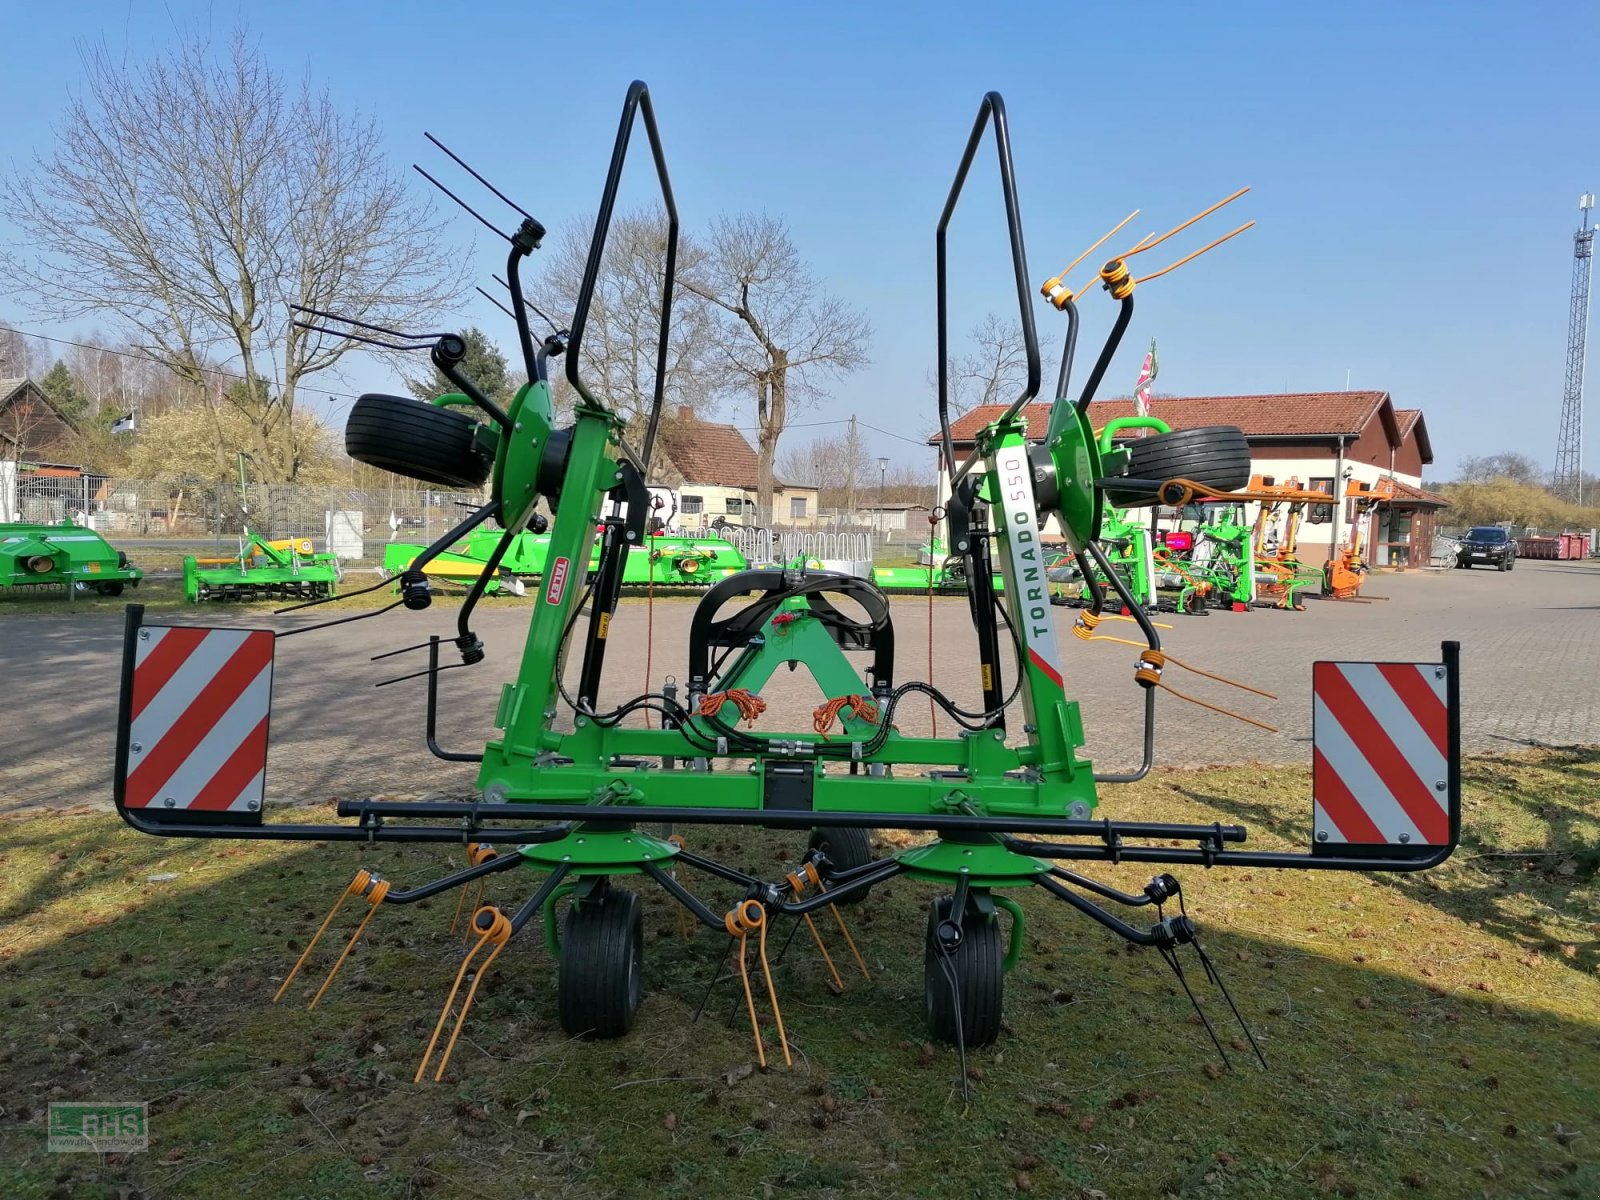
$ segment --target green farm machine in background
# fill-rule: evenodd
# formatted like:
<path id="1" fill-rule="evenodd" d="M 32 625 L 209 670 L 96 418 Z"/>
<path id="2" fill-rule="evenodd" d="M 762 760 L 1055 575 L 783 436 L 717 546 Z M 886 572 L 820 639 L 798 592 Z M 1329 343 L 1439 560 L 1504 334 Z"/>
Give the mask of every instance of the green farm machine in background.
<path id="1" fill-rule="evenodd" d="M 859 899 L 892 878 L 929 889 L 921 1006 L 931 1035 L 960 1049 L 1001 1037 L 1004 983 L 1028 944 L 1020 895 L 1050 894 L 1127 944 L 1155 948 L 1181 979 L 1189 955 L 1221 986 L 1171 869 L 1176 866 L 1419 871 L 1443 862 L 1459 840 L 1459 686 L 1453 643 L 1438 663 L 1403 664 L 1427 707 L 1428 734 L 1406 741 L 1431 758 L 1414 769 L 1438 787 L 1418 799 L 1421 826 L 1362 821 L 1360 785 L 1315 792 L 1311 853 L 1244 850 L 1241 825 L 1139 822 L 1102 813 L 1105 791 L 1151 770 L 1157 695 L 1172 659 L 1100 546 L 1105 504 L 1135 510 L 1240 488 L 1244 437 L 1236 430 L 1160 432 L 1111 449 L 1094 437 L 1086 411 L 1134 314 L 1131 260 L 1193 224 L 1193 219 L 1110 260 L 1093 277 L 1118 305 L 1110 331 L 1078 396 L 1068 394 L 1080 316 L 1060 275 L 1042 289 L 1066 322 L 1066 343 L 1044 443 L 1030 446 L 1023 411 L 1041 387 L 1041 359 L 1003 102 L 985 95 L 935 233 L 940 447 L 952 495 L 940 516 L 944 544 L 962 559 L 976 650 L 964 703 L 909 672 L 882 589 L 846 573 L 775 566 L 722 577 L 696 603 L 683 656 L 643 693 L 623 699 L 601 687 L 628 559 L 647 540 L 645 475 L 663 405 L 679 222 L 649 92 L 637 82 L 628 91 L 570 328 L 535 341 L 518 277 L 545 231 L 526 211 L 511 235 L 506 274 L 526 382 L 503 409 L 461 372 L 467 344 L 455 333 L 420 339 L 457 391 L 429 403 L 387 394 L 360 397 L 345 430 L 353 457 L 441 487 L 488 487 L 489 500 L 414 558 L 397 580 L 405 609 L 430 607 L 428 564 L 491 519 L 501 530 L 446 639 L 434 635 L 408 648 L 426 655 L 427 744 L 439 757 L 477 764 L 472 800 L 343 799 L 335 822 L 267 821 L 256 762 L 265 763 L 265 738 L 228 759 L 225 781 L 162 752 L 163 721 L 212 719 L 160 699 L 177 662 L 203 655 L 241 696 L 228 720 L 264 730 L 268 692 L 246 684 L 270 677 L 273 637 L 306 635 L 340 621 L 291 625 L 279 632 L 148 625 L 130 608 L 116 776 L 117 809 L 126 822 L 150 835 L 359 842 L 432 842 L 466 848 L 469 866 L 410 889 L 360 870 L 340 897 L 365 913 L 331 977 L 380 907 L 409 904 L 510 871 L 538 876 L 517 906 L 481 905 L 469 919 L 473 938 L 414 1078 L 442 1078 L 481 981 L 512 938 L 535 922 L 557 960 L 555 1006 L 567 1035 L 620 1038 L 632 1028 L 646 992 L 639 885 L 659 887 L 717 939 L 741 980 L 758 1062 L 790 1049 L 766 952 L 770 927 Z M 992 125 L 1028 384 L 958 461 L 949 420 L 946 235 L 971 165 Z M 629 143 L 640 120 L 660 186 L 668 240 L 659 296 L 637 297 L 661 316 L 649 419 L 631 426 L 585 374 L 582 348 Z M 442 651 L 477 669 L 488 654 L 472 623 L 476 604 L 542 501 L 553 511 L 545 563 L 519 662 L 508 662 L 492 733 L 479 753 L 441 750 L 432 735 Z M 1072 699 L 1047 587 L 1042 525 L 1055 517 L 1092 594 L 1073 629 L 1087 639 L 1113 602 L 1131 606 L 1139 637 L 1130 686 L 1142 693 L 1142 721 L 1096 736 L 1121 745 L 1136 768 L 1100 771 L 1085 754 L 1085 718 L 1101 720 L 1106 706 Z M 795 860 L 771 877 L 709 857 L 662 827 L 719 825 L 722 844 L 753 827 L 796 831 Z M 820 693 L 809 729 L 766 729 L 761 689 L 774 674 L 803 664 Z M 1073 869 L 1094 863 L 1150 863 L 1163 871 L 1130 892 Z M 896 725 L 906 700 L 937 705 L 955 736 L 913 736 Z M 558 420 L 548 368 L 562 354 L 574 408 Z M 867 835 L 874 828 L 926 831 L 932 839 L 878 850 Z M 319 950 L 314 938 L 280 988 L 281 997 Z M 377 331 L 392 349 L 419 345 L 411 333 Z M 330 314 L 306 314 L 306 324 L 327 330 Z M 454 409 L 474 404 L 483 422 Z"/>
<path id="2" fill-rule="evenodd" d="M 63 588 L 75 593 L 92 592 L 107 596 L 119 596 L 127 585 L 137 586 L 144 573 L 129 562 L 126 553 L 113 548 L 97 531 L 68 519 L 56 524 L 28 523 L 0 523 L 0 589 Z"/>
<path id="3" fill-rule="evenodd" d="M 334 597 L 343 574 L 336 553 L 315 551 L 311 537 L 269 539 L 252 530 L 248 523 L 248 491 L 244 454 L 239 455 L 241 517 L 244 522 L 235 555 L 214 557 L 186 556 L 183 561 L 184 598 L 193 603 L 215 600 L 293 599 L 315 600 Z"/>

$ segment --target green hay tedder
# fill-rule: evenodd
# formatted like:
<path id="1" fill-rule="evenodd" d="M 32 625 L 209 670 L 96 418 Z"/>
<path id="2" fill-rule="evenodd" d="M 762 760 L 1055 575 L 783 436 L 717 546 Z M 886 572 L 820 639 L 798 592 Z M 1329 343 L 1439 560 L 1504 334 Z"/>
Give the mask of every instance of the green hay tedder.
<path id="1" fill-rule="evenodd" d="M 329 983 L 376 913 L 512 872 L 531 876 L 520 904 L 477 906 L 464 961 L 439 967 L 451 987 L 415 1077 L 441 1079 L 479 987 L 512 938 L 535 923 L 556 959 L 555 1006 L 567 1035 L 614 1039 L 632 1029 L 647 990 L 639 885 L 659 887 L 710 935 L 707 988 L 728 983 L 750 1019 L 758 1063 L 791 1050 L 766 946 L 825 908 L 840 911 L 890 879 L 929 890 L 920 1004 L 932 1037 L 964 1049 L 1001 1038 L 1004 985 L 1028 945 L 1019 895 L 1068 903 L 1102 935 L 1156 951 L 1190 996 L 1224 1061 L 1229 1057 L 1198 999 L 1202 977 L 1232 1006 L 1172 868 L 1426 871 L 1449 857 L 1460 837 L 1459 648 L 1413 663 L 1316 663 L 1313 783 L 1306 853 L 1246 849 L 1242 825 L 1145 822 L 1101 811 L 1107 793 L 1152 769 L 1157 699 L 1168 663 L 1157 630 L 1098 546 L 1106 499 L 1125 510 L 1243 487 L 1241 433 L 1160 432 L 1105 450 L 1092 433 L 1086 411 L 1132 318 L 1135 278 L 1127 262 L 1194 224 L 1192 219 L 1107 261 L 1094 278 L 1117 305 L 1110 331 L 1080 392 L 1068 394 L 1082 299 L 1055 277 L 1042 290 L 1066 323 L 1066 344 L 1044 440 L 1030 444 L 1024 410 L 1041 386 L 1041 355 L 1002 99 L 985 95 L 935 232 L 940 441 L 951 497 L 939 516 L 944 543 L 963 560 L 976 649 L 965 702 L 912 675 L 881 588 L 848 574 L 782 566 L 741 571 L 716 582 L 694 606 L 686 650 L 653 690 L 601 707 L 609 636 L 632 548 L 646 545 L 646 473 L 663 404 L 679 221 L 648 89 L 629 88 L 570 328 L 534 339 L 518 274 L 546 232 L 526 211 L 511 234 L 506 274 L 526 382 L 503 409 L 464 375 L 465 339 L 359 327 L 392 349 L 423 345 L 457 391 L 428 403 L 392 394 L 360 397 L 345 428 L 352 457 L 440 487 L 488 488 L 488 500 L 410 562 L 395 606 L 422 611 L 432 603 L 427 564 L 491 519 L 501 531 L 446 640 L 435 635 L 405 649 L 424 653 L 428 706 L 427 745 L 439 758 L 476 763 L 477 793 L 469 800 L 344 799 L 334 821 L 266 820 L 263 784 L 275 638 L 316 634 L 356 617 L 252 631 L 146 624 L 137 605 L 129 609 L 116 773 L 117 810 L 131 826 L 155 836 L 449 844 L 467 851 L 466 867 L 410 888 L 359 870 L 333 907 L 350 902 L 363 916 L 326 977 Z M 1024 391 L 958 461 L 949 424 L 946 234 L 975 156 L 992 128 L 1028 373 Z M 581 348 L 635 122 L 643 123 L 668 225 L 660 295 L 641 299 L 661 315 L 649 419 L 631 427 L 584 372 Z M 1142 695 L 1142 718 L 1096 736 L 1120 744 L 1133 769 L 1101 770 L 1085 755 L 1085 724 L 1107 708 L 1073 698 L 1048 587 L 1042 526 L 1055 516 L 1092 594 L 1073 631 L 1109 620 L 1106 582 L 1138 626 L 1137 659 L 1127 685 Z M 471 624 L 476 603 L 542 500 L 555 515 L 522 655 L 486 680 L 487 651 Z M 444 649 L 501 698 L 482 752 L 442 750 L 431 735 Z M 795 831 L 795 859 L 769 876 L 701 854 L 663 827 L 673 823 Z M 778 671 L 805 665 L 820 700 L 808 729 L 766 729 L 761 690 Z M 902 732 L 895 716 L 906 700 L 934 703 L 957 728 L 953 737 Z M 1123 861 L 1161 869 L 1141 890 L 1125 891 L 1074 868 Z M 575 404 L 558 418 L 548 368 L 561 355 Z M 872 829 L 922 830 L 932 839 L 878 850 Z M 315 937 L 283 980 L 280 998 L 319 952 Z M 527 956 L 509 956 L 500 969 L 533 970 Z M 327 331 L 334 316 L 311 313 L 305 324 Z M 790 1011 L 800 1038 L 812 1013 Z"/>

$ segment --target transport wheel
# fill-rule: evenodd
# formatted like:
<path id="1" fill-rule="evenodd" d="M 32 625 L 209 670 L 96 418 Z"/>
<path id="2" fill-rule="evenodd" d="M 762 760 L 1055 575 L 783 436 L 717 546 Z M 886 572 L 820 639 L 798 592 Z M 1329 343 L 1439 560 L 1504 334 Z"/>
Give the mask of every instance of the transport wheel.
<path id="1" fill-rule="evenodd" d="M 122 594 L 124 587 L 123 583 L 119 581 L 112 581 L 108 582 L 103 582 L 96 585 L 97 591 L 102 595 L 115 597 Z"/>
<path id="2" fill-rule="evenodd" d="M 869 831 L 863 828 L 825 826 L 814 829 L 808 844 L 808 849 L 816 850 L 827 856 L 834 873 L 841 873 L 873 861 Z M 864 900 L 871 889 L 865 888 L 840 898 L 837 903 L 841 905 L 857 904 Z"/>
<path id="3" fill-rule="evenodd" d="M 643 947 L 641 907 L 635 892 L 604 885 L 584 901 L 573 900 L 566 918 L 559 965 L 558 998 L 561 1025 L 568 1035 L 601 1038 L 619 1038 L 631 1029 L 642 1000 L 642 969 Z"/>
<path id="4" fill-rule="evenodd" d="M 1147 436 L 1132 443 L 1128 475 L 1133 478 L 1158 480 L 1187 479 L 1220 491 L 1232 491 L 1248 484 L 1251 474 L 1250 450 L 1243 433 L 1235 426 L 1210 426 Z M 1108 502 L 1118 507 L 1142 507 L 1158 503 L 1154 493 L 1113 490 L 1106 492 Z"/>
<path id="5" fill-rule="evenodd" d="M 437 407 L 412 398 L 366 393 L 354 403 L 345 428 L 345 451 L 356 460 L 403 476 L 446 487 L 474 488 L 486 481 L 494 458 L 477 439 L 478 423 L 458 410 Z"/>
<path id="6" fill-rule="evenodd" d="M 1000 1031 L 1003 1002 L 1003 948 L 998 917 L 983 915 L 970 909 L 960 920 L 961 940 L 953 954 L 945 954 L 939 939 L 940 926 L 950 920 L 952 897 L 940 897 L 930 904 L 925 951 L 924 1011 L 930 1034 L 937 1040 L 956 1045 L 959 1039 L 970 1048 L 993 1043 Z M 949 972 L 954 972 L 959 992 L 959 1020 Z"/>

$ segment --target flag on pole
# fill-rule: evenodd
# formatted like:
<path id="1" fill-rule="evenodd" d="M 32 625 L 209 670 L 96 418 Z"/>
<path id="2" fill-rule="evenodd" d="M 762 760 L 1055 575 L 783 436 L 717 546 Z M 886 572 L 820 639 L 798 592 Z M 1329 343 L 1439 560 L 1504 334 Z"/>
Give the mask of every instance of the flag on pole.
<path id="1" fill-rule="evenodd" d="M 1153 338 L 1150 348 L 1143 362 L 1134 392 L 1134 402 L 1136 414 L 1141 417 L 1149 416 L 1150 390 L 1159 368 L 1156 343 Z"/>
<path id="2" fill-rule="evenodd" d="M 114 422 L 111 427 L 111 433 L 132 433 L 136 431 L 135 413 L 130 412 L 123 417 Z"/>

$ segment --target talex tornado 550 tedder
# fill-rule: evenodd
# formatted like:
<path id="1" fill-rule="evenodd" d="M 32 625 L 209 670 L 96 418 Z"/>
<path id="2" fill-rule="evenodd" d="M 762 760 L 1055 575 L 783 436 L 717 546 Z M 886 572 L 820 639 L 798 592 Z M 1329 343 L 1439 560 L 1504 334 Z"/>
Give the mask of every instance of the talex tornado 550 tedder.
<path id="1" fill-rule="evenodd" d="M 364 395 L 350 415 L 346 445 L 354 457 L 439 486 L 489 486 L 490 499 L 409 565 L 396 606 L 428 607 L 427 559 L 493 517 L 506 544 L 551 508 L 549 566 L 538 587 L 519 670 L 501 689 L 495 735 L 478 755 L 441 750 L 432 734 L 441 638 L 425 641 L 429 747 L 442 758 L 479 763 L 475 802 L 340 802 L 337 823 L 266 822 L 263 785 L 273 640 L 335 625 L 328 621 L 274 632 L 149 625 L 130 607 L 117 769 L 117 809 L 134 828 L 159 836 L 466 843 L 470 867 L 407 890 L 363 870 L 341 896 L 365 911 L 338 967 L 375 913 L 521 868 L 541 878 L 515 912 L 482 905 L 470 917 L 476 936 L 416 1077 L 428 1070 L 463 980 L 476 968 L 443 1053 L 448 1056 L 483 973 L 515 933 L 537 920 L 559 965 L 559 1015 L 567 1032 L 613 1038 L 629 1031 L 640 1005 L 643 943 L 636 882 L 658 884 L 694 919 L 729 937 L 761 1061 L 766 1060 L 756 998 L 771 1004 L 778 1045 L 789 1055 L 765 950 L 770 923 L 838 908 L 895 876 L 930 885 L 923 1006 L 932 1035 L 964 1048 L 1000 1034 L 1004 979 L 1025 946 L 1019 893 L 1049 893 L 1127 943 L 1157 948 L 1182 979 L 1180 954 L 1201 954 L 1193 921 L 1162 907 L 1180 896 L 1174 866 L 1417 871 L 1440 864 L 1456 846 L 1459 828 L 1459 673 L 1452 643 L 1437 663 L 1317 663 L 1313 842 L 1307 854 L 1247 851 L 1244 827 L 1128 821 L 1101 814 L 1100 788 L 1141 778 L 1151 767 L 1156 693 L 1165 663 L 1155 625 L 1123 594 L 1144 635 L 1133 682 L 1145 690 L 1138 770 L 1100 774 L 1086 757 L 1080 704 L 1068 695 L 1039 536 L 1044 518 L 1056 515 L 1087 579 L 1124 587 L 1096 542 L 1107 498 L 1124 509 L 1243 487 L 1239 431 L 1155 432 L 1123 450 L 1096 443 L 1085 412 L 1132 317 L 1136 279 L 1127 260 L 1167 240 L 1145 238 L 1091 278 L 1117 302 L 1114 324 L 1076 398 L 1068 390 L 1079 324 L 1075 295 L 1056 277 L 1043 290 L 1066 321 L 1065 348 L 1044 442 L 1029 445 L 1022 413 L 1040 387 L 1040 356 L 1003 100 L 984 96 L 935 231 L 940 425 L 951 496 L 943 515 L 945 544 L 964 558 L 982 704 L 966 710 L 928 682 L 901 677 L 889 603 L 871 582 L 825 571 L 757 568 L 716 582 L 694 608 L 687 659 L 662 688 L 602 712 L 597 701 L 627 553 L 645 535 L 644 475 L 660 419 L 679 222 L 648 90 L 637 82 L 628 90 L 571 328 L 535 339 L 517 273 L 545 232 L 527 213 L 508 239 L 507 281 L 527 381 L 503 409 L 460 373 L 466 343 L 456 334 L 414 336 L 345 323 L 383 346 L 424 349 L 459 390 L 432 401 Z M 947 413 L 947 231 L 975 156 L 992 130 L 1029 376 L 1021 394 L 957 462 Z M 582 347 L 627 150 L 638 123 L 647 137 L 668 223 L 654 406 L 632 431 L 584 373 Z M 795 870 L 768 881 L 646 831 L 668 822 L 791 829 L 811 835 Z M 806 665 L 824 693 L 811 730 L 756 733 L 761 687 L 780 666 Z M 908 737 L 895 728 L 896 709 L 908 696 L 929 697 L 960 727 L 955 737 Z M 1148 862 L 1162 870 L 1141 893 L 1121 892 L 1063 863 Z M 468 667 L 485 659 L 471 616 L 498 564 L 493 554 L 459 612 L 454 648 Z M 865 832 L 876 827 L 933 832 L 930 842 L 875 858 Z M 577 400 L 569 423 L 557 424 L 547 368 L 560 355 Z M 1099 583 L 1075 630 L 1087 637 L 1108 600 Z M 1152 908 L 1155 921 L 1138 926 L 1112 909 Z M 584 579 L 597 528 L 602 542 L 598 572 Z M 580 653 L 575 682 L 562 670 L 572 649 Z M 651 709 L 658 729 L 628 722 Z M 711 881 L 691 892 L 686 870 Z"/>

